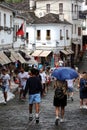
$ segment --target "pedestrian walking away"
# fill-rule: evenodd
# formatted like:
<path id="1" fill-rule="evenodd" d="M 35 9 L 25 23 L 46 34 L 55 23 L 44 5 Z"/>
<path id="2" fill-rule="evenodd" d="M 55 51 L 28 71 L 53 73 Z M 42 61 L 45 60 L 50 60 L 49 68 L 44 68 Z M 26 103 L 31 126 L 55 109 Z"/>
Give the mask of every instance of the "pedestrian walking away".
<path id="1" fill-rule="evenodd" d="M 46 73 L 43 68 L 41 70 L 40 68 L 40 73 L 41 77 L 42 81 L 41 79 L 42 85 L 42 89 L 43 91 L 42 92 L 44 97 L 46 94 L 46 75 L 47 77 Z"/>
<path id="2" fill-rule="evenodd" d="M 83 72 L 82 77 L 80 79 L 80 106 L 81 110 L 82 108 L 86 108 L 87 110 L 87 73 L 85 72 Z"/>
<path id="3" fill-rule="evenodd" d="M 19 74 L 18 73 L 19 85 L 19 99 L 22 99 L 23 97 L 24 90 L 25 88 L 26 82 L 29 77 L 29 76 L 28 72 L 25 72 L 24 68 L 21 68 Z"/>
<path id="4" fill-rule="evenodd" d="M 64 122 L 64 119 L 65 107 L 67 104 L 67 85 L 66 81 L 62 81 L 56 80 L 55 83 L 55 89 L 54 96 L 53 105 L 55 106 L 55 110 L 56 118 L 55 125 L 58 125 L 59 122 Z"/>
<path id="5" fill-rule="evenodd" d="M 24 98 L 26 95 L 28 91 L 29 95 L 29 121 L 32 121 L 33 119 L 33 112 L 32 114 L 33 109 L 33 105 L 35 105 L 35 109 L 36 115 L 35 114 L 36 122 L 37 123 L 39 123 L 39 118 L 40 104 L 41 100 L 42 86 L 40 79 L 37 75 L 37 73 L 36 69 L 32 68 L 34 69 L 31 69 L 31 74 L 32 74 L 30 78 L 27 79 L 29 80 L 27 80 L 24 94 Z"/>
<path id="6" fill-rule="evenodd" d="M 68 98 L 70 98 L 72 102 L 74 99 L 73 100 L 74 90 L 74 79 L 69 79 L 71 80 L 65 80 L 67 81 L 68 91 Z"/>
<path id="7" fill-rule="evenodd" d="M 2 69 L 0 80 L 1 84 L 2 91 L 4 96 L 4 104 L 8 103 L 7 102 L 7 95 L 8 97 L 7 93 L 10 88 L 11 84 L 10 76 L 7 71 L 7 69 Z"/>

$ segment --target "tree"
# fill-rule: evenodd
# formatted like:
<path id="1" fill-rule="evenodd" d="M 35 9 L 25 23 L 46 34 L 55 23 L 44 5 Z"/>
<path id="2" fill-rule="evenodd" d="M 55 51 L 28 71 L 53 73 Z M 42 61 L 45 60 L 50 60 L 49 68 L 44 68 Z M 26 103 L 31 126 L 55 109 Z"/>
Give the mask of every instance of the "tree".
<path id="1" fill-rule="evenodd" d="M 5 0 L 5 1 L 14 3 L 17 2 L 22 2 L 24 0 Z"/>

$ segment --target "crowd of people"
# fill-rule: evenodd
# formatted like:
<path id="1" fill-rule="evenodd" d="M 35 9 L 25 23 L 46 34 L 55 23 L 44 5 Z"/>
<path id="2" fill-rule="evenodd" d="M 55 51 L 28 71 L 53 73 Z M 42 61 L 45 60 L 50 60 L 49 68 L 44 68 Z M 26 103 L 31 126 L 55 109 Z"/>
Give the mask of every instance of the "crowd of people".
<path id="1" fill-rule="evenodd" d="M 55 125 L 58 125 L 59 122 L 64 122 L 65 108 L 65 107 L 67 104 L 67 99 L 71 98 L 71 101 L 74 101 L 74 88 L 78 89 L 79 90 L 80 104 L 80 109 L 84 109 L 83 108 L 87 109 L 87 73 L 85 72 L 84 71 L 81 75 L 78 71 L 79 76 L 78 78 L 70 80 L 61 81 L 57 79 L 52 77 L 51 74 L 52 72 L 48 69 L 44 70 L 43 66 L 41 69 L 35 68 L 32 67 L 28 72 L 25 71 L 23 67 L 22 66 L 17 74 L 16 72 L 16 76 L 17 77 L 13 78 L 15 83 L 15 79 L 19 80 L 18 81 L 19 89 L 18 87 L 19 95 L 19 100 L 26 100 L 26 96 L 28 92 L 29 112 L 29 121 L 32 121 L 33 119 L 33 107 L 35 104 L 35 111 L 36 123 L 39 123 L 39 115 L 40 109 L 41 97 L 42 99 L 46 95 L 50 88 L 50 86 L 53 86 L 54 90 L 54 95 L 53 104 L 55 108 L 55 117 L 56 115 Z M 10 88 L 11 84 L 11 77 L 6 68 L 1 69 L 0 80 L 2 91 L 4 96 L 5 104 L 7 103 L 7 93 Z"/>

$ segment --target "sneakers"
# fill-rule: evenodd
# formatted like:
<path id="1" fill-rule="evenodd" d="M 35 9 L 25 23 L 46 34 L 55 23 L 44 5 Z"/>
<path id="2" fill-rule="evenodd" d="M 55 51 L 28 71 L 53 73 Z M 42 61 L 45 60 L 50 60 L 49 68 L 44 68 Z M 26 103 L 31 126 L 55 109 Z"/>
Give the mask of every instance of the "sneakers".
<path id="1" fill-rule="evenodd" d="M 29 118 L 29 121 L 32 121 L 33 119 L 33 117 L 31 115 Z"/>
<path id="2" fill-rule="evenodd" d="M 4 101 L 4 105 L 8 104 L 6 103 L 8 102 Z"/>
<path id="3" fill-rule="evenodd" d="M 55 124 L 57 127 L 59 124 L 59 119 L 60 118 L 56 119 Z"/>
<path id="4" fill-rule="evenodd" d="M 66 121 L 64 118 L 61 118 L 60 121 L 60 123 L 62 123 Z"/>
<path id="5" fill-rule="evenodd" d="M 39 122 L 39 117 L 36 117 L 36 124 L 40 123 Z"/>
<path id="6" fill-rule="evenodd" d="M 71 99 L 72 102 L 74 100 L 72 96 Z"/>

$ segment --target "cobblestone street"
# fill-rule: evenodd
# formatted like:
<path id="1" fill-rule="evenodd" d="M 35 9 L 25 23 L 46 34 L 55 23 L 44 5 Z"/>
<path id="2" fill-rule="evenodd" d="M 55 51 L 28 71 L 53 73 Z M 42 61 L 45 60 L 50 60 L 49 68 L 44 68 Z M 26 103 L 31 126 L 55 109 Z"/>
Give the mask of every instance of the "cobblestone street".
<path id="1" fill-rule="evenodd" d="M 65 122 L 60 124 L 59 126 L 55 126 L 55 109 L 53 105 L 53 92 L 54 92 L 52 88 L 51 87 L 47 95 L 42 99 L 40 115 L 40 123 L 38 125 L 35 123 L 35 119 L 33 119 L 33 121 L 29 123 L 28 118 L 28 105 L 27 101 L 23 102 L 21 102 L 18 100 L 17 93 L 16 96 L 13 100 L 9 101 L 7 105 L 6 106 L 2 104 L 0 106 L 0 130 L 34 130 L 32 129 L 37 130 L 57 130 L 55 129 L 64 130 L 87 130 L 87 110 L 80 110 L 79 107 L 79 92 L 75 92 L 74 95 L 74 100 L 73 102 L 69 101 L 68 102 L 67 106 L 65 110 L 65 117 L 66 121 Z"/>
<path id="2" fill-rule="evenodd" d="M 29 123 L 28 105 L 28 100 L 27 98 L 25 102 L 23 101 L 19 101 L 18 96 L 18 92 L 16 92 L 15 97 L 15 98 L 7 103 L 7 105 L 0 104 L 0 130 L 87 130 L 87 110 L 85 109 L 80 109 L 79 106 L 79 91 L 75 91 L 74 96 L 74 100 L 73 102 L 69 100 L 68 101 L 67 106 L 65 110 L 65 117 L 66 121 L 65 122 L 60 124 L 59 126 L 55 126 L 55 109 L 53 105 L 53 101 L 54 91 L 52 87 L 51 86 L 46 96 L 43 98 L 42 99 L 40 113 L 40 123 L 38 124 L 35 123 L 35 118 L 34 118 L 32 122 Z M 79 65 L 78 68 L 79 66 L 80 71 L 86 71 L 86 69 L 87 61 L 85 57 L 86 53 L 85 54 L 82 61 Z M 35 112 L 32 113 L 34 113 L 34 117 L 35 116 Z"/>

